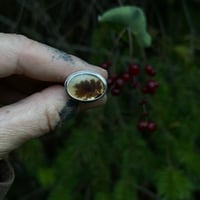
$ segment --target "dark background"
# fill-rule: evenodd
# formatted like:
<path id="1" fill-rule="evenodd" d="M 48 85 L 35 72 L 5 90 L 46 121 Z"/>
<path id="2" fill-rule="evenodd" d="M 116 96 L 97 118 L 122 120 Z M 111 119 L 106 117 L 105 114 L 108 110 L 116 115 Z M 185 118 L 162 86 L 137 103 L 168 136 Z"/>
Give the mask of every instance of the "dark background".
<path id="1" fill-rule="evenodd" d="M 138 103 L 142 95 L 129 87 L 122 91 L 118 97 L 108 94 L 108 102 L 104 107 L 80 113 L 64 124 L 62 128 L 46 136 L 30 141 L 12 154 L 12 161 L 16 174 L 16 179 L 7 197 L 8 200 L 102 200 L 149 200 L 153 199 L 172 200 L 194 200 L 199 199 L 200 187 L 200 122 L 199 118 L 200 94 L 199 80 L 200 70 L 200 38 L 199 34 L 200 28 L 200 1 L 196 0 L 131 0 L 112 1 L 106 0 L 53 0 L 9 0 L 1 1 L 0 12 L 0 31 L 3 32 L 23 34 L 38 41 L 45 43 L 82 58 L 91 63 L 98 65 L 108 59 L 114 64 L 110 67 L 112 72 L 119 73 L 126 70 L 129 59 L 129 46 L 128 37 L 124 36 L 110 56 L 109 52 L 119 33 L 119 29 L 107 24 L 99 24 L 97 17 L 108 9 L 121 5 L 136 5 L 142 8 L 146 15 L 148 30 L 152 37 L 152 46 L 144 50 L 139 48 L 136 42 L 133 42 L 134 54 L 134 60 L 142 65 L 147 63 L 152 65 L 156 71 L 156 79 L 159 83 L 159 88 L 155 95 L 148 97 L 148 109 L 151 119 L 157 123 L 157 130 L 152 133 L 147 132 L 142 133 L 137 130 L 137 125 L 141 112 L 141 107 Z"/>

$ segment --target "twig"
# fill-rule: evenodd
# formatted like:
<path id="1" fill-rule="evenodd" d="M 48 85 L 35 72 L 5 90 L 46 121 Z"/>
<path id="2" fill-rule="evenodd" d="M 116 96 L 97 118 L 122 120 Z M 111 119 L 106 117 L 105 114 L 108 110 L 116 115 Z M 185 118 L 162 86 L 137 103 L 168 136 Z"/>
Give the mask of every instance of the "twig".
<path id="1" fill-rule="evenodd" d="M 5 25 L 6 25 L 12 29 L 15 27 L 15 22 L 14 22 L 8 18 L 2 15 L 0 15 L 0 23 L 4 24 Z"/>
<path id="2" fill-rule="evenodd" d="M 118 0 L 119 5 L 122 6 L 123 4 L 121 0 Z"/>
<path id="3" fill-rule="evenodd" d="M 146 188 L 142 186 L 138 185 L 135 184 L 135 188 L 141 191 L 146 194 L 151 198 L 154 200 L 160 200 L 160 198 L 158 198 L 156 194 L 153 193 L 153 192 Z"/>
<path id="4" fill-rule="evenodd" d="M 131 28 L 128 28 L 128 32 L 129 42 L 129 51 L 130 61 L 133 61 L 133 40 L 132 33 L 130 29 Z"/>
<path id="5" fill-rule="evenodd" d="M 113 101 L 115 103 L 113 103 L 115 107 L 115 112 L 118 119 L 119 126 L 124 127 L 126 127 L 126 124 L 122 115 L 120 107 L 117 100 Z"/>
<path id="6" fill-rule="evenodd" d="M 17 19 L 15 23 L 15 26 L 13 27 L 13 31 L 17 31 L 16 30 L 22 18 L 24 11 L 25 0 L 21 1 L 21 4 L 19 13 Z"/>
<path id="7" fill-rule="evenodd" d="M 32 197 L 40 196 L 46 192 L 44 189 L 40 188 L 34 190 L 33 191 L 26 194 L 19 199 L 24 200 L 28 200 L 34 198 Z"/>
<path id="8" fill-rule="evenodd" d="M 62 0 L 58 0 L 56 1 L 52 1 L 54 2 L 48 3 L 50 4 L 46 6 L 45 10 L 48 10 L 53 8 L 62 2 L 65 2 Z"/>
<path id="9" fill-rule="evenodd" d="M 190 29 L 190 33 L 191 37 L 190 42 L 190 53 L 192 58 L 194 57 L 195 47 L 195 34 L 196 36 L 195 32 L 194 25 L 193 25 L 190 13 L 188 9 L 188 7 L 185 0 L 182 0 L 182 4 L 184 12 L 188 25 Z"/>
<path id="10" fill-rule="evenodd" d="M 163 36 L 166 36 L 167 35 L 166 30 L 164 24 L 162 20 L 162 18 L 157 8 L 155 3 L 152 4 L 153 8 L 153 11 L 155 14 L 157 20 L 160 27 L 160 29 L 162 33 Z"/>
<path id="11" fill-rule="evenodd" d="M 121 38 L 125 32 L 126 30 L 126 28 L 122 29 L 122 30 L 119 34 L 116 40 L 114 41 L 112 49 L 109 51 L 110 56 L 111 55 L 118 44 Z"/>

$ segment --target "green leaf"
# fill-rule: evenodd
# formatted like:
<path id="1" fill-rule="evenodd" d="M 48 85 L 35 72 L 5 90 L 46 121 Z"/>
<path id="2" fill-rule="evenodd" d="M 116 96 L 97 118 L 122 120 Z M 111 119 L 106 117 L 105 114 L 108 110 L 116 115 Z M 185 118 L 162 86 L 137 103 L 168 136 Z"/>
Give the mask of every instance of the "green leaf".
<path id="1" fill-rule="evenodd" d="M 71 200 L 74 198 L 72 197 L 71 196 L 69 189 L 63 184 L 61 183 L 54 186 L 52 190 L 48 196 L 48 200 L 57 200 L 61 199 L 66 200 Z"/>
<path id="2" fill-rule="evenodd" d="M 191 61 L 190 51 L 189 47 L 185 45 L 177 45 L 174 47 L 174 51 L 179 58 L 185 63 L 187 64 L 191 63 L 192 59 Z"/>
<path id="3" fill-rule="evenodd" d="M 106 193 L 98 192 L 96 195 L 95 200 L 110 200 L 110 196 Z"/>
<path id="4" fill-rule="evenodd" d="M 147 33 L 146 28 L 146 18 L 143 11 L 139 7 L 133 6 L 122 6 L 120 7 L 113 8 L 109 10 L 108 10 L 105 12 L 98 18 L 100 22 L 109 22 L 119 24 L 125 27 L 130 29 L 135 36 L 140 46 L 145 47 L 147 47 L 151 45 L 151 36 Z"/>
<path id="5" fill-rule="evenodd" d="M 121 179 L 116 183 L 113 193 L 113 198 L 111 199 L 116 200 L 135 200 L 137 199 L 136 194 L 135 188 L 134 185 L 134 180 L 131 180 L 130 182 L 127 180 Z"/>
<path id="6" fill-rule="evenodd" d="M 40 170 L 38 172 L 38 176 L 39 180 L 43 187 L 47 188 L 52 185 L 55 181 L 55 177 L 53 169 L 49 168 L 40 168 Z"/>
<path id="7" fill-rule="evenodd" d="M 172 168 L 166 168 L 158 173 L 157 186 L 159 194 L 164 200 L 179 200 L 190 199 L 190 197 L 192 190 L 192 185 L 190 181 L 186 178 L 182 172 L 182 171 Z"/>

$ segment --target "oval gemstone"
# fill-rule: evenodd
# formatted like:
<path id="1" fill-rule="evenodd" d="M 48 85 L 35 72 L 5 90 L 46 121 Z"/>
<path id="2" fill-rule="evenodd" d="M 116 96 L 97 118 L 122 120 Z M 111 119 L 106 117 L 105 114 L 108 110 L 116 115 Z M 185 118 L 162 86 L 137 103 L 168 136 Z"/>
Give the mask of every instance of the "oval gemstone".
<path id="1" fill-rule="evenodd" d="M 84 71 L 79 71 L 72 74 L 66 79 L 65 84 L 65 89 L 68 95 L 74 99 L 84 102 L 88 102 L 97 100 L 104 96 L 106 92 L 107 86 L 106 80 L 100 75 L 96 73 Z"/>

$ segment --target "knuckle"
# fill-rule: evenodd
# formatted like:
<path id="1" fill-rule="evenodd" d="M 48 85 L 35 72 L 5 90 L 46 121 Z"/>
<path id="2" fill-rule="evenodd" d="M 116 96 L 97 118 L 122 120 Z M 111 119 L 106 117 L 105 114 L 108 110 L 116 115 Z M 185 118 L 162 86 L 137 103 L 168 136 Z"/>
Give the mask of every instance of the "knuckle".
<path id="1" fill-rule="evenodd" d="M 30 52 L 26 50 L 30 49 L 34 41 L 25 36 L 20 34 L 16 34 L 15 37 L 17 41 L 18 45 L 17 46 L 19 47 L 18 54 L 17 64 L 16 71 L 17 74 L 22 74 L 26 73 L 24 71 L 24 64 L 27 57 L 27 53 Z"/>
<path id="2" fill-rule="evenodd" d="M 21 42 L 26 42 L 24 41 L 28 40 L 28 37 L 25 36 L 21 34 L 14 34 L 14 35 L 16 39 L 17 40 Z"/>
<path id="3" fill-rule="evenodd" d="M 50 132 L 54 130 L 56 126 L 59 122 L 60 121 L 60 117 L 58 109 L 54 106 L 53 105 L 51 106 L 47 106 L 45 110 L 44 117 L 45 115 L 45 125 L 44 129 L 46 129 L 43 131 L 47 132 Z"/>

